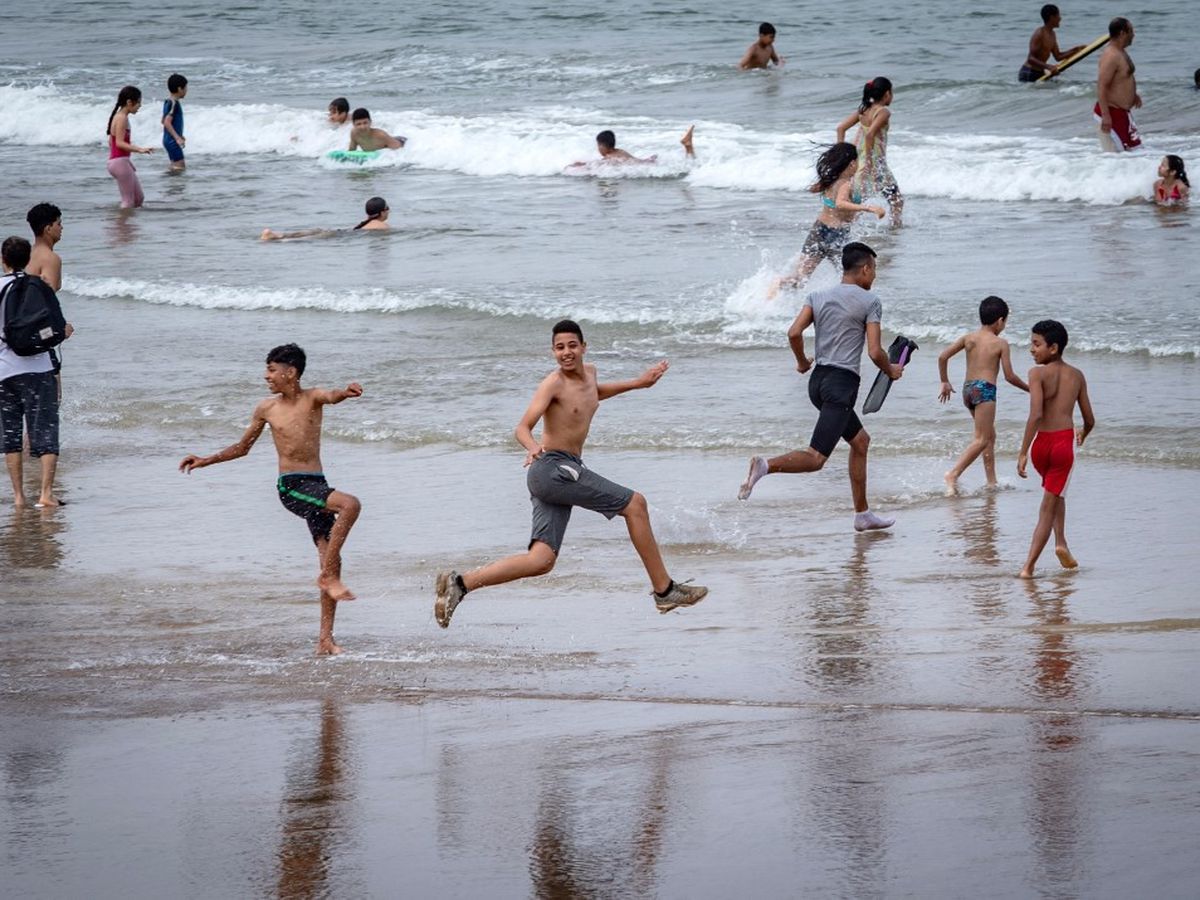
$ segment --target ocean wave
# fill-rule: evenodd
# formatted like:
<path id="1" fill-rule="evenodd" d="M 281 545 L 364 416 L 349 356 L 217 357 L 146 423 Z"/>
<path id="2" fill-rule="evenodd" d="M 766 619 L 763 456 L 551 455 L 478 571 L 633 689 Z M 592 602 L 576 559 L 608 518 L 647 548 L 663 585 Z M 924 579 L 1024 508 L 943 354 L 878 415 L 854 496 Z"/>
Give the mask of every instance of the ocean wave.
<path id="1" fill-rule="evenodd" d="M 695 160 L 686 160 L 677 142 L 688 122 L 663 123 L 643 117 L 613 116 L 601 110 L 566 107 L 468 117 L 442 115 L 422 110 L 373 110 L 376 125 L 409 139 L 406 147 L 367 163 L 372 167 L 412 167 L 484 177 L 557 177 L 567 174 L 628 178 L 685 178 L 689 184 L 727 190 L 803 192 L 812 183 L 814 159 L 829 140 L 828 131 L 762 132 L 725 122 L 697 121 Z M 1008 202 L 1032 200 L 1111 205 L 1149 198 L 1156 167 L 1150 155 L 1110 155 L 1086 151 L 1093 141 L 981 134 L 920 134 L 893 129 L 889 161 L 904 192 L 913 196 Z M 267 104 L 196 105 L 186 107 L 189 155 L 269 154 L 320 167 L 335 167 L 324 154 L 348 146 L 348 130 L 329 127 L 322 110 Z M 0 144 L 42 147 L 103 145 L 109 101 L 67 95 L 52 86 L 20 87 L 0 86 Z M 599 164 L 592 136 L 604 127 L 616 129 L 621 145 L 640 156 L 657 155 L 658 164 L 621 167 Z M 156 113 L 160 100 L 147 96 L 143 115 L 131 117 L 134 142 L 157 147 L 161 134 Z M 1193 135 L 1178 152 L 1200 155 L 1200 144 Z M 570 170 L 577 161 L 588 165 Z"/>

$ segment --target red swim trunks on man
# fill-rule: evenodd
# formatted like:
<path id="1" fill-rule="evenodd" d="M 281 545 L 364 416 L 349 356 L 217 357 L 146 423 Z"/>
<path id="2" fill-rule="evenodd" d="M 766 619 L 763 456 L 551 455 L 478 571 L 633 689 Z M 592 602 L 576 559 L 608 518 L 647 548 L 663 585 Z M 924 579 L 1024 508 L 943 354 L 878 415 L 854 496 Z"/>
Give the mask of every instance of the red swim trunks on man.
<path id="1" fill-rule="evenodd" d="M 1129 111 L 1122 108 L 1109 105 L 1112 133 L 1115 141 L 1125 150 L 1132 150 L 1141 146 L 1142 142 L 1136 126 Z M 1094 105 L 1094 116 L 1097 122 L 1102 122 L 1102 114 L 1099 102 Z"/>
<path id="2" fill-rule="evenodd" d="M 1061 497 L 1066 491 L 1074 463 L 1075 434 L 1073 429 L 1067 429 L 1050 432 L 1038 432 L 1030 450 L 1030 459 L 1035 469 L 1042 477 L 1042 486 L 1048 492 Z"/>

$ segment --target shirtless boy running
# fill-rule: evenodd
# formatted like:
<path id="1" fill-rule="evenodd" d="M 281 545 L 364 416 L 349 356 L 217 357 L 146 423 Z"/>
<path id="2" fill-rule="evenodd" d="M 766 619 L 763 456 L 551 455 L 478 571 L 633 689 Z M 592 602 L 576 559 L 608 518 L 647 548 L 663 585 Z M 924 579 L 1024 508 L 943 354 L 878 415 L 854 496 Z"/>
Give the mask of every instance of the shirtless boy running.
<path id="1" fill-rule="evenodd" d="M 1063 362 L 1062 355 L 1068 340 L 1067 330 L 1060 322 L 1044 319 L 1033 326 L 1030 353 L 1037 364 L 1029 373 L 1030 411 L 1018 459 L 1018 475 L 1024 479 L 1030 456 L 1042 480 L 1044 491 L 1028 557 L 1020 573 L 1021 578 L 1032 578 L 1035 565 L 1053 530 L 1056 542 L 1055 553 L 1063 568 L 1074 569 L 1079 565 L 1068 548 L 1065 532 L 1065 493 L 1074 463 L 1074 446 L 1081 446 L 1095 424 L 1084 375 L 1080 370 Z M 1078 404 L 1084 425 L 1077 432 L 1074 428 L 1073 411 Z"/>
<path id="2" fill-rule="evenodd" d="M 1020 82 L 1035 82 L 1048 73 L 1052 77 L 1058 73 L 1058 67 L 1050 63 L 1051 58 L 1060 62 L 1072 56 L 1086 45 L 1081 45 L 1071 48 L 1064 52 L 1059 49 L 1055 31 L 1061 24 L 1062 18 L 1058 7 L 1053 4 L 1046 4 L 1040 11 L 1043 25 L 1035 30 L 1030 40 L 1027 58 L 1020 70 L 1018 77 Z"/>
<path id="3" fill-rule="evenodd" d="M 349 143 L 349 150 L 374 151 L 384 149 L 399 149 L 405 147 L 406 139 L 402 137 L 394 137 L 382 129 L 373 127 L 369 111 L 364 108 L 357 108 L 352 115 L 352 126 Z"/>
<path id="4" fill-rule="evenodd" d="M 527 452 L 524 462 L 533 509 L 532 535 L 526 551 L 459 575 L 453 570 L 438 573 L 434 615 L 440 627 L 447 628 L 454 611 L 468 593 L 484 587 L 548 573 L 554 567 L 574 506 L 597 511 L 607 518 L 624 517 L 631 540 L 650 578 L 656 607 L 661 614 L 700 602 L 707 594 L 707 587 L 677 583 L 670 578 L 652 531 L 645 496 L 606 479 L 586 467 L 580 456 L 599 402 L 629 391 L 652 387 L 669 368 L 666 359 L 649 368 L 638 378 L 629 381 L 598 383 L 595 367 L 584 362 L 586 347 L 579 324 L 564 319 L 552 327 L 552 353 L 559 367 L 543 379 L 514 433 Z M 540 441 L 532 433 L 539 420 L 544 422 Z"/>
<path id="5" fill-rule="evenodd" d="M 294 343 L 273 348 L 268 355 L 265 381 L 274 396 L 262 400 L 254 410 L 251 423 L 238 442 L 209 457 L 185 456 L 179 470 L 190 475 L 191 470 L 244 457 L 269 424 L 278 456 L 279 474 L 277 489 L 283 506 L 306 521 L 319 555 L 320 573 L 316 583 L 320 589 L 321 615 L 317 655 L 330 655 L 342 652 L 334 640 L 333 627 L 337 602 L 356 599 L 341 580 L 341 549 L 362 508 L 356 497 L 329 487 L 324 476 L 320 456 L 320 441 L 324 406 L 362 395 L 362 386 L 353 382 L 344 389 L 301 388 L 300 379 L 307 363 L 304 351 Z"/>
<path id="6" fill-rule="evenodd" d="M 999 336 L 1005 328 L 1009 311 L 1004 299 L 991 295 L 981 302 L 979 312 L 981 327 L 957 340 L 941 353 L 938 360 L 941 385 L 939 401 L 944 404 L 953 392 L 948 375 L 948 363 L 953 356 L 966 349 L 967 369 L 962 391 L 962 401 L 974 419 L 974 437 L 952 469 L 944 475 L 948 494 L 957 493 L 957 480 L 979 455 L 983 455 L 987 485 L 997 485 L 994 451 L 995 439 L 996 379 L 1002 365 L 1007 382 L 1026 392 L 1029 386 L 1013 371 L 1008 342 Z"/>

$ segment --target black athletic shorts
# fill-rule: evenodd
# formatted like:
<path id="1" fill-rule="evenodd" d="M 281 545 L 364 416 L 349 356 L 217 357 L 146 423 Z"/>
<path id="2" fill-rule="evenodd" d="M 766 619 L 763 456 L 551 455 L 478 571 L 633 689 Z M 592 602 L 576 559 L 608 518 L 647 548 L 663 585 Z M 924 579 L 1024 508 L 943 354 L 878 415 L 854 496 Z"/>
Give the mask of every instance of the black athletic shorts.
<path id="1" fill-rule="evenodd" d="M 326 500 L 334 489 L 328 485 L 323 473 L 286 473 L 278 476 L 277 487 L 281 502 L 286 509 L 304 519 L 315 543 L 322 539 L 328 541 L 336 517 L 326 509 Z"/>
<path id="2" fill-rule="evenodd" d="M 808 384 L 810 401 L 820 412 L 809 446 L 826 457 L 830 456 L 841 438 L 850 442 L 862 429 L 862 424 L 854 410 L 861 381 L 857 373 L 836 366 L 818 365 L 813 371 Z"/>
<path id="3" fill-rule="evenodd" d="M 59 454 L 59 403 L 54 372 L 16 374 L 0 382 L 0 429 L 3 435 L 3 453 L 21 453 L 23 448 L 24 426 L 28 424 L 31 456 L 54 455 Z"/>

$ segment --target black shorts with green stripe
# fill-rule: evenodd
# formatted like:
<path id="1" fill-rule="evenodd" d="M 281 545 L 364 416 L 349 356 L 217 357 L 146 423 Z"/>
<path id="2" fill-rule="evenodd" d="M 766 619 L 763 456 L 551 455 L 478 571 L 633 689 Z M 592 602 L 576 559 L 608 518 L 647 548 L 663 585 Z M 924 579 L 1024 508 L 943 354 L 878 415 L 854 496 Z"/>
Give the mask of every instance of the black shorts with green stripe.
<path id="1" fill-rule="evenodd" d="M 286 509 L 305 520 L 314 541 L 328 540 L 335 520 L 335 515 L 327 510 L 325 502 L 334 489 L 328 485 L 323 473 L 294 472 L 279 475 L 277 487 L 281 502 Z"/>

